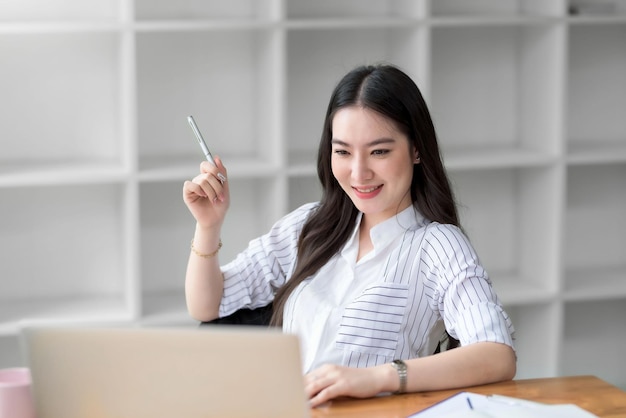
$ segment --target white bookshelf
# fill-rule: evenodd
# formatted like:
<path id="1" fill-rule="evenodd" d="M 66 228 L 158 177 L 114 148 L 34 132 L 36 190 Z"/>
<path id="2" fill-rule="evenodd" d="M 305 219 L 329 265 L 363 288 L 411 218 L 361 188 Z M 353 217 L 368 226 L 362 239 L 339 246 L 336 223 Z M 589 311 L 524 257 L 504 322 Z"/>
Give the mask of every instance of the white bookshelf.
<path id="1" fill-rule="evenodd" d="M 447 167 L 461 206 L 461 218 L 518 330 L 519 378 L 590 373 L 626 388 L 626 367 L 618 349 L 626 343 L 626 9 L 626 0 L 614 0 L 611 12 L 569 14 L 566 0 L 188 0 L 175 2 L 148 0 L 32 0 L 0 3 L 0 138 L 0 368 L 22 364 L 18 337 L 21 321 L 72 322 L 195 326 L 186 313 L 182 284 L 194 222 L 181 200 L 182 181 L 194 176 L 202 158 L 184 118 L 193 113 L 213 149 L 227 163 L 233 202 L 224 228 L 222 260 L 227 261 L 290 209 L 319 197 L 314 158 L 330 91 L 343 74 L 357 64 L 390 61 L 402 67 L 417 81 L 431 108 Z"/>

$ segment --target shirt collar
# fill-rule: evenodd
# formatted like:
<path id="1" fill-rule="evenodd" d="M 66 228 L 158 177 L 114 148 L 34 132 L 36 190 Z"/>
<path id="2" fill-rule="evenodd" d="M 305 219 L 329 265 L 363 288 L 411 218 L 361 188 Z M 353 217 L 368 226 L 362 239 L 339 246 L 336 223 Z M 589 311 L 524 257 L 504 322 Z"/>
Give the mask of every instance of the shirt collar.
<path id="1" fill-rule="evenodd" d="M 370 236 L 374 247 L 374 251 L 378 252 L 395 240 L 402 234 L 408 230 L 416 230 L 428 223 L 428 220 L 412 205 L 411 205 L 394 216 L 374 226 L 370 231 Z M 341 253 L 347 259 L 356 259 L 356 253 L 358 250 L 358 231 L 362 219 L 363 213 L 359 211 L 355 224 L 355 226 L 350 237 L 346 243 Z"/>
<path id="2" fill-rule="evenodd" d="M 371 228 L 370 235 L 375 250 L 379 249 L 396 239 L 402 234 L 409 230 L 415 230 L 423 226 L 427 222 L 423 215 L 412 205 L 397 214 Z"/>

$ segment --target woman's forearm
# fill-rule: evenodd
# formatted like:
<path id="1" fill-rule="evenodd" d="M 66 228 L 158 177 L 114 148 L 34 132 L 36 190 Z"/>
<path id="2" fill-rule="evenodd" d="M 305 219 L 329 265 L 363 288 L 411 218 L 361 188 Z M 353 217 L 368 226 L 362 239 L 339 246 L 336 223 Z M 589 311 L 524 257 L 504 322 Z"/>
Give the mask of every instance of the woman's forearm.
<path id="1" fill-rule="evenodd" d="M 457 388 L 508 380 L 512 379 L 516 372 L 516 360 L 514 350 L 510 347 L 504 344 L 488 342 L 482 342 L 460 347 L 435 355 L 406 361 L 407 367 L 407 392 L 417 392 Z M 398 376 L 393 367 L 386 365 L 390 369 L 386 374 L 387 378 L 386 391 L 392 392 L 398 390 L 399 384 Z"/>
<path id="2" fill-rule="evenodd" d="M 193 247 L 190 253 L 186 272 L 185 287 L 186 301 L 189 314 L 198 321 L 209 321 L 217 318 L 219 314 L 219 308 L 223 292 L 223 277 L 220 267 L 218 253 L 220 246 L 220 231 L 213 229 L 206 229 L 196 226 L 193 242 Z"/>
<path id="3" fill-rule="evenodd" d="M 434 355 L 405 361 L 407 368 L 407 392 L 422 392 L 466 387 L 513 379 L 516 369 L 515 353 L 512 348 L 503 344 L 487 342 L 481 342 L 458 348 Z M 361 398 L 370 397 L 382 393 L 398 391 L 400 386 L 399 373 L 390 363 L 364 368 L 349 367 L 327 364 L 305 375 L 305 388 L 311 406 L 315 407 L 337 397 L 346 396 Z"/>

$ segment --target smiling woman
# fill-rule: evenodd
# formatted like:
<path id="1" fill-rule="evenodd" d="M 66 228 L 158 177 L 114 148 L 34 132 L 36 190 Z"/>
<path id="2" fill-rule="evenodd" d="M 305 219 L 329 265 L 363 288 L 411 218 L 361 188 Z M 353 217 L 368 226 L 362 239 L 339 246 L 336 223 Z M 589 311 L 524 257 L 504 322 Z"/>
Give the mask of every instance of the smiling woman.
<path id="1" fill-rule="evenodd" d="M 184 200 L 197 222 L 186 278 L 186 292 L 189 311 L 197 320 L 206 321 L 227 316 L 243 308 L 254 309 L 273 303 L 271 324 L 300 337 L 307 394 L 313 407 L 338 396 L 370 397 L 383 392 L 420 391 L 459 387 L 511 379 L 516 371 L 512 323 L 503 308 L 474 249 L 460 227 L 456 206 L 442 162 L 432 120 L 418 87 L 403 71 L 391 65 L 358 67 L 344 76 L 331 95 L 319 146 L 317 165 L 323 192 L 320 202 L 306 204 L 280 219 L 268 233 L 250 242 L 249 247 L 228 264 L 219 265 L 217 252 L 221 228 L 229 206 L 230 184 L 217 181 L 227 170 L 218 157 L 215 166 L 202 162 L 200 174 L 184 184 Z M 460 342 L 461 347 L 440 352 L 438 343 L 447 335 Z"/>

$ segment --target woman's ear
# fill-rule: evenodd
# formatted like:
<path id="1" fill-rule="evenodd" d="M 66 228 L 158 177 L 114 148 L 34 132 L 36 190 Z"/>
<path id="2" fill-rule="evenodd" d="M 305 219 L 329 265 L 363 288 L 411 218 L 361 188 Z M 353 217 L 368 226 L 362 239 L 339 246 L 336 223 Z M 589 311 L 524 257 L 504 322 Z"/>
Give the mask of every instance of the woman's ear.
<path id="1" fill-rule="evenodd" d="M 417 150 L 414 150 L 414 164 L 418 164 L 421 162 L 421 158 L 420 160 L 419 154 Z"/>

